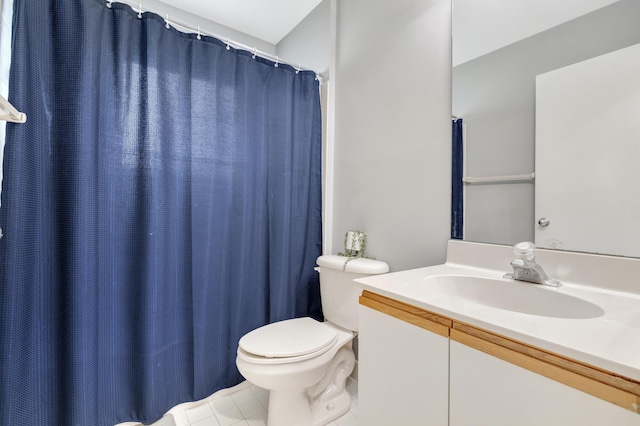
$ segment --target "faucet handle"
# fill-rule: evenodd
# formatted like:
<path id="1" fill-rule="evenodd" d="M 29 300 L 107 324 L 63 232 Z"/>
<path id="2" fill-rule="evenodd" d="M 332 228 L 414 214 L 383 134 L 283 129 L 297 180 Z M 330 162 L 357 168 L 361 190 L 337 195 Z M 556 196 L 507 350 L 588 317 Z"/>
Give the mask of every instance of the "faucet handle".
<path id="1" fill-rule="evenodd" d="M 526 241 L 518 243 L 513 246 L 513 250 L 516 257 L 525 261 L 532 261 L 535 256 L 535 245 L 531 242 Z"/>

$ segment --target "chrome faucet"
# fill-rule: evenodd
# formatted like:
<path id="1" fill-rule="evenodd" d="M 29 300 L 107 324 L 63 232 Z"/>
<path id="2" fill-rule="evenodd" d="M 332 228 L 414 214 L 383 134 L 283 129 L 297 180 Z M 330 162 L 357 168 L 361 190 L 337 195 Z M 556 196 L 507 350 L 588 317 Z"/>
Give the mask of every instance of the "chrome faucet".
<path id="1" fill-rule="evenodd" d="M 541 266 L 535 260 L 534 251 L 535 247 L 533 243 L 529 242 L 522 242 L 514 245 L 514 253 L 516 257 L 510 263 L 513 269 L 513 273 L 508 273 L 503 276 L 506 278 L 550 286 L 558 287 L 562 284 L 558 281 L 550 278 Z"/>

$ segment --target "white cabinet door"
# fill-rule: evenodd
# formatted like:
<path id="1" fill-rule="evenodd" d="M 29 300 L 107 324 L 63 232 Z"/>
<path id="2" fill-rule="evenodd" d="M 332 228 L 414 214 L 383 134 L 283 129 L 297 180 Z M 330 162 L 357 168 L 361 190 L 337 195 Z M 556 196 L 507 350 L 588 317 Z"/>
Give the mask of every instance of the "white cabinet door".
<path id="1" fill-rule="evenodd" d="M 373 426 L 411 426 L 418 425 L 439 426 L 448 424 L 448 375 L 449 339 L 364 306 L 360 306 L 359 313 L 360 317 L 358 375 L 358 416 L 360 425 Z"/>
<path id="2" fill-rule="evenodd" d="M 450 346 L 450 426 L 571 426 L 575 425 L 586 426 L 636 426 L 640 425 L 640 415 L 634 413 L 592 396 L 452 340 Z"/>

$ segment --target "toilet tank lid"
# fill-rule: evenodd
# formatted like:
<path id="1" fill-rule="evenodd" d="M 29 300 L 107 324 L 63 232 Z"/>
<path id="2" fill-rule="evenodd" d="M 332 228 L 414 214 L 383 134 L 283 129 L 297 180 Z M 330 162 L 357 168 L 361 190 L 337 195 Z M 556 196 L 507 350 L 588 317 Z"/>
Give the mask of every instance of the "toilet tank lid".
<path id="1" fill-rule="evenodd" d="M 387 273 L 389 271 L 389 267 L 387 263 L 382 261 L 365 258 L 352 258 L 336 255 L 323 255 L 317 258 L 317 264 L 322 267 L 353 273 L 371 275 Z"/>

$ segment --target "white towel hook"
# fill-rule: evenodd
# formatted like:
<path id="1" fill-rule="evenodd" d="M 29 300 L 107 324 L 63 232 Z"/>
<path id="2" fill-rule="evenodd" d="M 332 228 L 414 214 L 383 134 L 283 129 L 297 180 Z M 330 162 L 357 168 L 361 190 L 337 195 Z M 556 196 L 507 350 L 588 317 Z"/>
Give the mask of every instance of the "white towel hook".
<path id="1" fill-rule="evenodd" d="M 279 56 L 276 56 L 276 61 L 274 65 L 275 67 L 279 67 Z"/>
<path id="2" fill-rule="evenodd" d="M 257 54 L 257 50 L 254 46 L 253 50 L 252 59 L 256 59 Z"/>
<path id="3" fill-rule="evenodd" d="M 143 5 L 139 4 L 138 14 L 137 15 L 140 20 L 142 17 L 142 6 Z"/>
<path id="4" fill-rule="evenodd" d="M 227 37 L 226 42 L 226 50 L 228 50 L 229 52 L 230 48 L 230 42 L 229 37 Z"/>
<path id="5" fill-rule="evenodd" d="M 170 25 L 169 16 L 167 13 L 165 20 L 165 27 L 168 29 L 170 29 Z"/>
<path id="6" fill-rule="evenodd" d="M 14 123 L 25 123 L 27 119 L 26 114 L 18 111 L 4 96 L 0 95 L 0 110 L 6 114 L 0 115 L 0 120 L 6 121 Z"/>
<path id="7" fill-rule="evenodd" d="M 200 26 L 198 26 L 197 29 L 197 39 L 200 40 L 202 39 L 200 30 Z"/>

